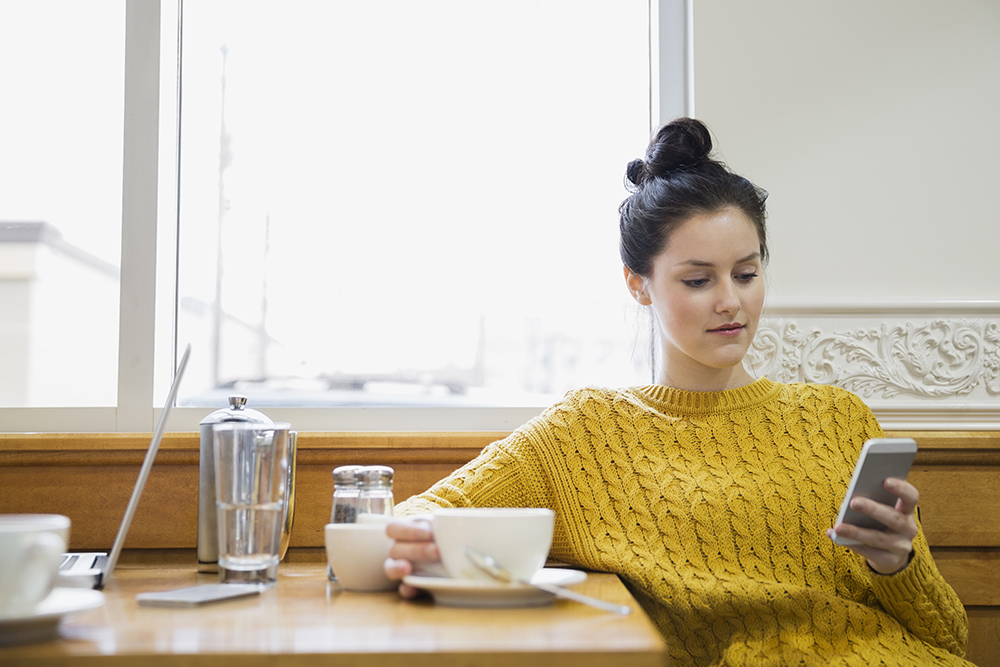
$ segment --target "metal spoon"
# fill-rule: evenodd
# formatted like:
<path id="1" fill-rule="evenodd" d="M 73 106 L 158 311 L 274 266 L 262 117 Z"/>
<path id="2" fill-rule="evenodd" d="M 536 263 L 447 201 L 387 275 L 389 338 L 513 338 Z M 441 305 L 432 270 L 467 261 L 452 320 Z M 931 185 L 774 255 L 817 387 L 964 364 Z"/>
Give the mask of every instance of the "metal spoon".
<path id="1" fill-rule="evenodd" d="M 629 614 L 631 610 L 628 606 L 608 602 L 578 593 L 574 591 L 549 583 L 528 581 L 516 578 L 507 570 L 498 564 L 495 559 L 469 546 L 463 546 L 463 552 L 476 567 L 496 579 L 508 583 L 514 583 L 531 586 L 537 589 L 551 593 L 558 597 L 572 600 L 604 610 L 623 615 Z"/>

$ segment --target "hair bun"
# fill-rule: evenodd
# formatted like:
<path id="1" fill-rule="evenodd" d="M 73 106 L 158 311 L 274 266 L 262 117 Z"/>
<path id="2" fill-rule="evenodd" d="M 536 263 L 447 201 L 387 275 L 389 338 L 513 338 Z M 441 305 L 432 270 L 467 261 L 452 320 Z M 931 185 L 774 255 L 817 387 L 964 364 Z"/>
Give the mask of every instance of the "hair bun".
<path id="1" fill-rule="evenodd" d="M 639 186 L 647 179 L 648 175 L 646 167 L 646 162 L 642 159 L 634 159 L 627 165 L 626 174 L 627 184 L 634 186 Z"/>
<path id="2" fill-rule="evenodd" d="M 712 141 L 709 130 L 702 122 L 695 119 L 684 117 L 675 120 L 661 127 L 649 144 L 644 160 L 635 160 L 629 164 L 626 173 L 628 180 L 637 186 L 642 184 L 647 178 L 668 176 L 672 172 L 687 170 L 707 162 L 711 161 Z"/>

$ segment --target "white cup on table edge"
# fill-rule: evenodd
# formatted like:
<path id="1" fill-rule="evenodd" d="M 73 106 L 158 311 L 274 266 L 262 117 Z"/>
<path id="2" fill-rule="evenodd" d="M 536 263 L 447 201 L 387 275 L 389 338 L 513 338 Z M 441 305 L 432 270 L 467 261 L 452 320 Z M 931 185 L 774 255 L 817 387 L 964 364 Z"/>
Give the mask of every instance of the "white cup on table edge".
<path id="1" fill-rule="evenodd" d="M 338 581 L 348 591 L 381 591 L 394 589 L 399 584 L 385 576 L 384 563 L 388 556 L 393 541 L 386 533 L 386 521 L 374 520 L 358 523 L 330 523 L 325 526 L 325 544 L 328 562 Z"/>
<path id="2" fill-rule="evenodd" d="M 56 581 L 59 567 L 68 544 L 70 521 L 69 517 L 53 514 L 0 514 L 0 617 L 12 618 L 28 614 L 51 593 Z"/>

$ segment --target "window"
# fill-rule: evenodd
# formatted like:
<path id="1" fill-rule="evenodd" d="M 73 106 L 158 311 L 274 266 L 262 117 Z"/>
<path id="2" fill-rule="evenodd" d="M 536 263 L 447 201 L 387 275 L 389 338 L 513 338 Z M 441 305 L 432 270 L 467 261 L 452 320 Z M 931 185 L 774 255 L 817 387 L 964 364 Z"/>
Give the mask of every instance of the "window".
<path id="1" fill-rule="evenodd" d="M 138 363 L 104 363 L 104 374 L 119 373 L 115 414 L 95 419 L 72 411 L 37 413 L 0 409 L 7 430 L 148 430 L 167 389 L 174 347 L 191 341 L 194 349 L 180 404 L 170 428 L 190 429 L 229 392 L 248 393 L 256 406 L 287 405 L 267 413 L 304 429 L 511 429 L 572 385 L 644 382 L 648 376 L 620 278 L 616 226 L 624 165 L 646 141 L 649 124 L 649 10 L 645 2 L 425 3 L 253 3 L 189 0 L 183 4 L 128 1 L 125 106 L 158 118 L 158 148 L 150 148 L 148 126 L 125 122 L 122 295 L 121 358 Z M 150 83 L 148 61 L 155 34 L 162 34 L 158 81 Z M 182 67 L 174 59 L 177 33 L 183 34 Z M 158 197 L 143 189 L 155 178 Z M 318 411 L 307 406 L 353 406 Z"/>
<path id="2" fill-rule="evenodd" d="M 118 290 L 121 225 L 124 5 L 106 0 L 90 2 L 43 0 L 36 2 L 0 2 L 0 90 L 4 99 L 0 113 L 0 377 L 0 407 L 114 406 L 117 395 Z"/>
<path id="3" fill-rule="evenodd" d="M 645 367 L 633 354 L 625 318 L 628 306 L 617 255 L 617 206 L 623 197 L 622 171 L 646 137 L 648 121 L 647 6 L 641 1 L 614 3 L 558 0 L 488 4 L 449 0 L 366 3 L 299 2 L 282 4 L 279 16 L 270 5 L 218 0 L 185 3 L 182 60 L 179 338 L 202 350 L 181 400 L 190 405 L 216 405 L 235 389 L 259 405 L 545 406 L 575 385 L 641 383 Z"/>

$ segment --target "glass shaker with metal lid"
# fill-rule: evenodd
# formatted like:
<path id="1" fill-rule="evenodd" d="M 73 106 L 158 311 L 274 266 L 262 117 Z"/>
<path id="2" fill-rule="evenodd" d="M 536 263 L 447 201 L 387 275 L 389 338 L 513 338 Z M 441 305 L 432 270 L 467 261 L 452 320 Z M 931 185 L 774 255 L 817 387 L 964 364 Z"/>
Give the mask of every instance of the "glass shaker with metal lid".
<path id="1" fill-rule="evenodd" d="M 394 515 L 393 482 L 393 468 L 386 466 L 365 466 L 356 472 L 360 485 L 360 492 L 358 502 L 358 514 L 376 514 L 390 516 Z"/>
<path id="2" fill-rule="evenodd" d="M 356 473 L 363 466 L 355 465 L 344 465 L 333 469 L 334 490 L 332 498 L 332 505 L 330 523 L 356 523 L 356 518 L 358 501 L 360 493 L 360 485 Z"/>
<path id="3" fill-rule="evenodd" d="M 363 467 L 359 465 L 345 465 L 337 467 L 333 471 L 334 489 L 332 497 L 332 506 L 330 518 L 330 523 L 356 523 L 360 485 L 355 473 Z M 332 567 L 328 565 L 328 579 L 336 580 Z"/>
<path id="4" fill-rule="evenodd" d="M 217 410 L 200 422 L 199 489 L 197 547 L 198 572 L 218 572 L 218 532 L 216 502 L 214 450 L 212 428 L 214 424 L 225 422 L 244 422 L 268 425 L 273 425 L 273 421 L 263 414 L 255 410 L 246 408 L 247 396 L 233 395 L 229 397 L 229 407 Z"/>

